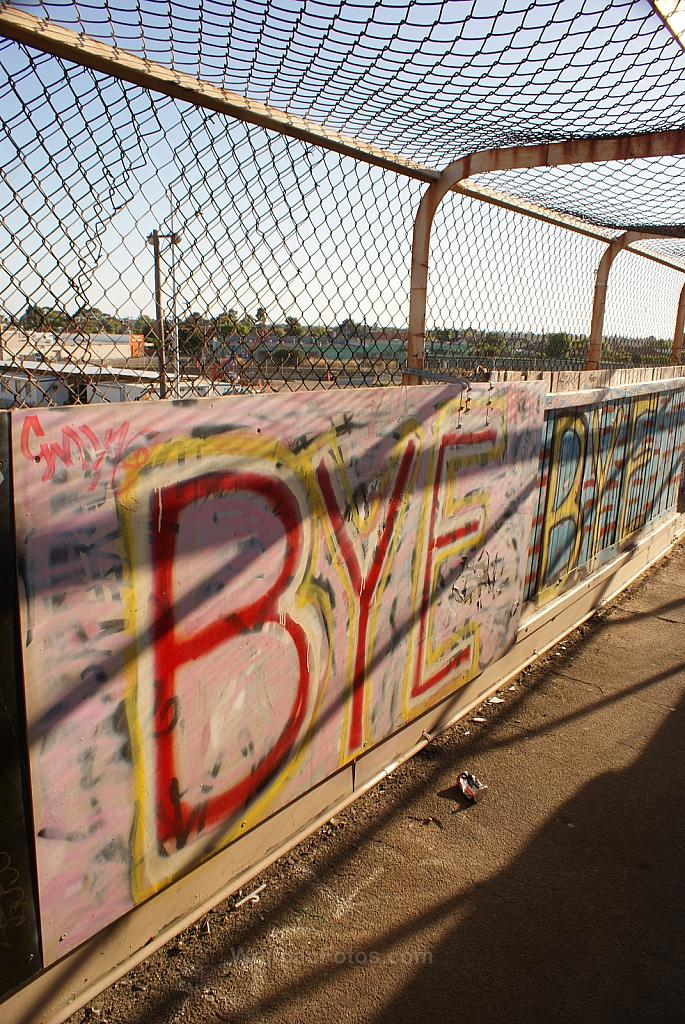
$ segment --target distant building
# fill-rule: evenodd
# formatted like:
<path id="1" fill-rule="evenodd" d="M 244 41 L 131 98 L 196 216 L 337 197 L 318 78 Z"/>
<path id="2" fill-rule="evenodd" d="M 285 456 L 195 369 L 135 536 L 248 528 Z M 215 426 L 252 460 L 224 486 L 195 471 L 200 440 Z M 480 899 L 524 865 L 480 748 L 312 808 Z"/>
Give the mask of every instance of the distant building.
<path id="1" fill-rule="evenodd" d="M 60 335 L 59 339 L 64 355 L 69 357 L 83 353 L 85 357 L 91 361 L 105 365 L 112 360 L 120 361 L 144 356 L 144 339 L 143 335 L 125 334 L 108 334 L 100 333 L 88 335 Z"/>
<path id="2" fill-rule="evenodd" d="M 28 330 L 2 325 L 0 329 L 0 358 L 11 359 L 19 357 L 31 359 L 41 358 L 42 355 L 58 358 L 60 354 L 55 335 L 49 332 Z"/>
<path id="3" fill-rule="evenodd" d="M 95 334 L 57 333 L 22 329 L 3 325 L 0 329 L 0 358 L 10 359 L 53 360 L 81 360 L 106 365 L 113 360 L 121 361 L 144 356 L 144 336 L 136 334 Z"/>
<path id="4" fill-rule="evenodd" d="M 0 359 L 0 408 L 11 408 L 16 406 L 31 407 L 50 405 L 65 405 L 75 403 L 91 403 L 139 400 L 157 396 L 159 391 L 159 378 L 157 372 L 108 367 L 97 364 L 81 362 L 30 360 L 23 358 L 19 361 Z"/>

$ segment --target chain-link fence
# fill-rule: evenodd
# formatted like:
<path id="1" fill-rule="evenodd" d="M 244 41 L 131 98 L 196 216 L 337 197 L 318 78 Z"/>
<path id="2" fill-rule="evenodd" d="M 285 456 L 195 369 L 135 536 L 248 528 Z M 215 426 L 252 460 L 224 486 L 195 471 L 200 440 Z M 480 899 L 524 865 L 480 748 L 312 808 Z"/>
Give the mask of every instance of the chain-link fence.
<path id="1" fill-rule="evenodd" d="M 649 3 L 517 2 L 335 4 L 198 0 L 26 3 L 0 7 L 0 98 L 3 123 L 0 204 L 0 406 L 194 397 L 285 389 L 398 384 L 407 379 L 409 350 L 421 351 L 421 369 L 438 376 L 486 374 L 493 369 L 580 369 L 591 362 L 597 335 L 597 275 L 608 247 L 632 230 L 610 273 L 599 328 L 602 366 L 631 366 L 667 363 L 678 354 L 677 312 L 685 276 L 684 96 L 685 53 Z M 548 165 L 462 175 L 439 207 L 432 229 L 424 330 L 417 332 L 411 306 L 423 300 L 413 282 L 418 260 L 412 237 L 421 199 L 448 164 L 470 153 L 627 134 L 668 140 L 649 149 L 650 158 L 601 160 L 577 148 Z"/>
<path id="2" fill-rule="evenodd" d="M 447 371 L 456 365 L 468 369 L 528 369 L 537 370 L 582 369 L 586 362 L 595 275 L 605 244 L 569 230 L 453 192 L 441 204 L 433 229 L 432 255 L 427 308 L 425 365 Z"/>
<path id="3" fill-rule="evenodd" d="M 674 314 L 685 279 L 683 274 L 643 258 L 636 253 L 624 252 L 617 257 L 611 272 L 611 286 L 608 290 L 604 325 L 603 360 L 606 366 L 654 366 L 663 365 L 671 361 Z"/>

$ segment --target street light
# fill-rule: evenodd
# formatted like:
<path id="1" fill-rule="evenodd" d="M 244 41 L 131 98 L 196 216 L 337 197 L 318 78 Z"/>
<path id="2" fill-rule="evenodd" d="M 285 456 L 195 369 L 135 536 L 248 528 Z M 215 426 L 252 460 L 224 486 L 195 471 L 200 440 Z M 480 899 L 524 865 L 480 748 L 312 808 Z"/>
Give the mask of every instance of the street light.
<path id="1" fill-rule="evenodd" d="M 160 250 L 160 239 L 168 239 L 171 247 L 172 318 L 173 322 L 174 340 L 175 390 L 177 398 L 180 393 L 180 355 L 176 297 L 175 252 L 174 246 L 180 242 L 182 237 L 181 232 L 174 232 L 162 233 L 156 228 L 147 238 L 147 243 L 152 245 L 153 251 L 155 282 L 155 305 L 156 319 L 157 353 L 160 381 L 160 397 L 165 398 L 167 393 L 166 374 L 166 357 Z"/>

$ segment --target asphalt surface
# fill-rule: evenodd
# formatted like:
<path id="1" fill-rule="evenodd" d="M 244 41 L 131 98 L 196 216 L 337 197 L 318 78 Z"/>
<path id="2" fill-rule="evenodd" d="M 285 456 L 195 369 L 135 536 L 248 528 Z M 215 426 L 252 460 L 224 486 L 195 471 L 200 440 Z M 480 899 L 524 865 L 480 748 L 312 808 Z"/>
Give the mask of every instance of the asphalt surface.
<path id="1" fill-rule="evenodd" d="M 612 1024 L 681 1024 L 685 1017 L 685 548 L 681 548 L 502 693 L 505 703 L 487 704 L 433 743 L 381 785 L 253 882 L 247 892 L 265 882 L 259 901 L 234 909 L 239 893 L 72 1017 L 71 1024 L 95 1019 L 120 1024 L 162 1024 L 223 1021 L 292 1024 L 325 1021 L 383 1024 L 434 1021 L 475 1024 Z M 467 767 L 489 785 L 485 800 L 471 807 L 455 791 L 456 776 Z"/>

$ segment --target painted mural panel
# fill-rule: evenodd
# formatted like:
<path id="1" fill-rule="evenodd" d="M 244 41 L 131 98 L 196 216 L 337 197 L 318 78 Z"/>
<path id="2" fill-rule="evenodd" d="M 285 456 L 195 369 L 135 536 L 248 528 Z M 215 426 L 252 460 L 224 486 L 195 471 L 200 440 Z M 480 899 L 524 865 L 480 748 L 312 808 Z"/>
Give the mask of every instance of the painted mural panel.
<path id="1" fill-rule="evenodd" d="M 556 396 L 557 406 L 546 414 L 538 474 L 538 496 L 526 580 L 526 596 L 543 603 L 577 580 L 577 571 L 590 572 L 614 557 L 619 545 L 677 504 L 678 489 L 683 473 L 683 455 L 685 443 L 685 389 L 667 388 L 660 391 L 630 395 L 630 389 L 613 389 L 617 396 L 596 405 L 577 406 L 577 397 L 570 393 L 566 408 L 560 396 Z"/>
<path id="2" fill-rule="evenodd" d="M 521 383 L 461 390 L 450 386 L 324 392 L 18 413 L 14 421 L 16 518 L 22 589 L 22 624 L 41 913 L 46 962 L 51 962 L 477 675 L 513 642 L 521 608 L 543 414 L 544 385 Z"/>

